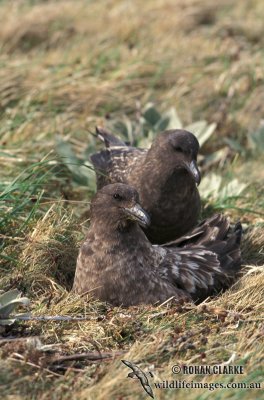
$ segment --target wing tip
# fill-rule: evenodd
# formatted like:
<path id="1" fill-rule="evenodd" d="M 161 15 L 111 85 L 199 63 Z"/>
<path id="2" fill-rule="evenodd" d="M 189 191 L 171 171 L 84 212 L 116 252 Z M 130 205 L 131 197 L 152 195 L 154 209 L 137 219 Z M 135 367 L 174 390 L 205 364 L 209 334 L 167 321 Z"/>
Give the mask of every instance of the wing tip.
<path id="1" fill-rule="evenodd" d="M 95 127 L 96 132 L 96 136 L 102 141 L 103 141 L 106 147 L 125 146 L 127 145 L 120 139 L 114 135 L 109 131 L 103 127 L 98 125 L 98 126 Z"/>

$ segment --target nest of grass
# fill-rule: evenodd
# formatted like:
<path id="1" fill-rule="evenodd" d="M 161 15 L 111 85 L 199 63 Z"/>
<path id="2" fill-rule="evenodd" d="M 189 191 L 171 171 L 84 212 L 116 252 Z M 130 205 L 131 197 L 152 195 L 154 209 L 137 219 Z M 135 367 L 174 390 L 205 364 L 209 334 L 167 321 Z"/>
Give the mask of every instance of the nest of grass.
<path id="1" fill-rule="evenodd" d="M 245 365 L 248 380 L 259 381 L 261 373 L 252 371 L 261 371 L 261 351 L 263 330 L 258 310 L 264 309 L 264 273 L 263 266 L 246 266 L 240 279 L 232 288 L 216 298 L 210 299 L 198 306 L 191 304 L 178 306 L 167 304 L 159 307 L 143 306 L 126 309 L 114 308 L 85 296 L 79 296 L 70 292 L 76 259 L 76 253 L 81 240 L 79 227 L 72 213 L 60 205 L 51 207 L 38 221 L 32 231 L 16 249 L 19 255 L 19 265 L 14 274 L 20 274 L 20 284 L 32 298 L 31 309 L 33 316 L 68 316 L 70 320 L 60 321 L 30 321 L 18 324 L 11 330 L 16 333 L 17 339 L 12 341 L 8 340 L 10 334 L 7 330 L 7 342 L 0 343 L 0 349 L 3 365 L 8 373 L 8 378 L 1 378 L 4 383 L 4 393 L 25 396 L 30 386 L 34 385 L 36 394 L 48 399 L 51 394 L 58 398 L 68 398 L 67 389 L 72 388 L 75 398 L 86 399 L 127 398 L 141 398 L 142 394 L 141 386 L 136 384 L 130 385 L 126 377 L 128 373 L 120 359 L 132 360 L 143 369 L 153 371 L 155 383 L 175 378 L 169 368 L 176 363 L 180 365 L 193 364 L 205 365 L 226 363 L 231 356 L 235 364 Z M 243 242 L 243 257 L 249 259 L 254 258 L 259 260 L 259 250 L 264 244 L 264 237 L 259 228 L 245 235 Z M 10 379 L 14 379 L 16 373 L 25 381 L 22 388 L 13 383 L 10 387 Z M 201 380 L 200 376 L 187 376 L 179 374 L 176 379 Z M 8 289 L 15 276 L 11 274 L 4 284 Z M 163 398 L 162 391 L 155 390 L 155 398 Z M 211 376 L 202 379 L 209 383 L 214 382 L 215 378 Z M 195 398 L 193 392 L 189 391 L 188 396 Z M 179 399 L 184 398 L 183 393 L 179 392 Z M 76 316 L 85 319 L 75 321 Z M 226 376 L 220 382 L 227 382 Z M 243 377 L 239 377 L 238 381 L 243 381 Z M 173 398 L 172 394 L 167 398 Z"/>

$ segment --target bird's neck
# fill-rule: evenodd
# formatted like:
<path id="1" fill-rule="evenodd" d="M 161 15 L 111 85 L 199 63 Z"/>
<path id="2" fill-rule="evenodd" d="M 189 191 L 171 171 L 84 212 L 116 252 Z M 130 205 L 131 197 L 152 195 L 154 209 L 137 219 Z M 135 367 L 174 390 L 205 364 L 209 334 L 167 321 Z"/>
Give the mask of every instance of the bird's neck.
<path id="1" fill-rule="evenodd" d="M 172 168 L 165 165 L 164 166 L 160 165 L 155 168 L 147 166 L 146 167 L 142 174 L 141 184 L 140 199 L 142 203 L 143 209 L 145 204 L 153 204 L 157 205 L 158 203 L 163 201 L 164 195 L 166 199 L 169 192 L 170 197 L 184 198 L 186 195 L 185 190 L 191 191 L 196 189 L 195 183 L 186 169 L 182 168 Z"/>
<path id="2" fill-rule="evenodd" d="M 98 230 L 98 226 L 93 227 L 88 235 L 91 239 L 96 241 L 98 249 L 98 254 L 100 254 L 101 264 L 103 265 L 107 264 L 115 266 L 120 264 L 121 259 L 124 270 L 128 268 L 128 261 L 132 259 L 145 258 L 152 257 L 153 249 L 151 244 L 140 227 L 136 224 L 131 224 L 130 226 L 112 227 L 103 225 Z M 87 237 L 88 241 L 89 237 Z"/>
<path id="3" fill-rule="evenodd" d="M 173 190 L 177 193 L 185 195 L 183 191 L 184 186 L 188 191 L 192 188 L 197 188 L 193 179 L 185 168 L 176 168 L 172 173 L 167 175 L 167 178 L 164 183 L 163 190 L 165 191 L 170 190 L 168 191 L 173 191 Z"/>
<path id="4" fill-rule="evenodd" d="M 120 221 L 115 221 L 106 217 L 102 219 L 97 219 L 92 222 L 91 226 L 91 230 L 95 232 L 97 237 L 99 237 L 102 242 L 105 240 L 111 244 L 115 243 L 115 244 L 119 243 L 144 240 L 147 240 L 145 235 L 137 223 L 129 220 Z"/>

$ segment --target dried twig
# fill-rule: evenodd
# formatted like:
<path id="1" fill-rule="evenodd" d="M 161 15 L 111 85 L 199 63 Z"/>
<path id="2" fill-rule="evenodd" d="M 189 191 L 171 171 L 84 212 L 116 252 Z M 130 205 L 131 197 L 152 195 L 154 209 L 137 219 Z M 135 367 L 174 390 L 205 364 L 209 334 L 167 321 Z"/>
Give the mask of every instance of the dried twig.
<path id="1" fill-rule="evenodd" d="M 35 364 L 31 362 L 29 362 L 24 360 L 11 357 L 8 359 L 13 362 L 18 363 L 25 365 L 32 366 L 30 367 L 36 368 L 40 370 L 42 370 L 55 376 L 60 377 L 61 375 L 46 368 L 44 368 L 41 366 Z"/>
<path id="2" fill-rule="evenodd" d="M 78 361 L 85 360 L 92 361 L 103 360 L 111 358 L 114 358 L 124 354 L 126 352 L 124 351 L 118 351 L 114 353 L 102 353 L 98 354 L 97 352 L 93 352 L 74 354 L 57 358 L 52 361 L 52 364 L 58 364 L 67 361 L 73 361 L 80 360 Z"/>
<path id="3" fill-rule="evenodd" d="M 15 319 L 20 320 L 29 321 L 33 320 L 40 321 L 83 321 L 92 320 L 92 319 L 96 320 L 96 318 L 95 317 L 91 318 L 93 317 L 86 318 L 88 317 L 80 317 L 62 316 L 14 316 Z"/>

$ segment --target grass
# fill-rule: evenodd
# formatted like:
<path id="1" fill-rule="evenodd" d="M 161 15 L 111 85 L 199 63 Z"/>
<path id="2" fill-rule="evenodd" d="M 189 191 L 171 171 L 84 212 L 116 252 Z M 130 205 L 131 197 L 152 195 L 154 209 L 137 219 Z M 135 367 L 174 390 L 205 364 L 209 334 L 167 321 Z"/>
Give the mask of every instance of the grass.
<path id="1" fill-rule="evenodd" d="M 0 175 L 0 288 L 5 291 L 16 287 L 31 299 L 32 316 L 53 316 L 86 317 L 83 321 L 71 320 L 57 321 L 35 320 L 18 322 L 1 333 L 0 346 L 1 367 L 0 376 L 1 398 L 6 399 L 146 399 L 139 383 L 126 378 L 128 370 L 120 359 L 135 361 L 142 369 L 154 371 L 151 383 L 175 379 L 208 383 L 223 382 L 260 382 L 263 375 L 263 306 L 264 257 L 263 210 L 264 179 L 260 129 L 263 116 L 263 6 L 260 0 L 239 2 L 225 0 L 214 6 L 207 0 L 133 2 L 114 0 L 91 1 L 41 2 L 24 0 L 11 2 L 2 1 L 0 5 Z M 89 202 L 94 190 L 92 172 L 78 165 L 97 144 L 89 133 L 96 126 L 125 120 L 137 126 L 140 114 L 150 100 L 161 113 L 175 106 L 185 126 L 200 119 L 217 124 L 215 132 L 202 148 L 201 163 L 207 191 L 201 189 L 205 216 L 220 210 L 235 220 L 241 219 L 245 230 L 242 249 L 245 266 L 241 277 L 235 286 L 202 306 L 176 306 L 114 308 L 86 297 L 78 297 L 70 292 L 78 248 L 89 225 Z M 223 390 L 188 389 L 171 390 L 154 389 L 156 399 L 188 398 L 192 400 L 264 398 L 258 389 L 231 389 Z M 226 364 L 231 357 L 232 363 L 244 366 L 244 375 L 202 376 L 173 375 L 170 368 L 175 364 Z M 71 360 L 64 357 L 85 353 L 87 358 Z M 58 152 L 58 137 L 66 143 L 63 152 Z M 221 177 L 221 185 L 214 190 L 216 180 L 213 174 Z M 241 185 L 247 186 L 240 192 Z"/>

